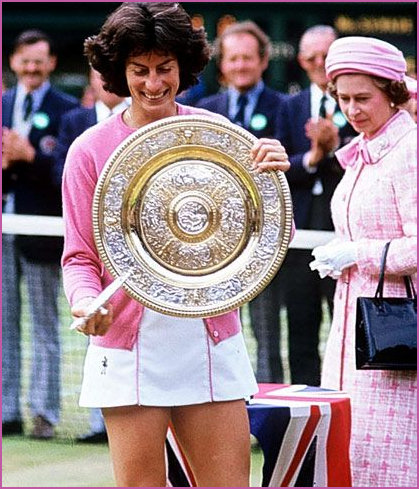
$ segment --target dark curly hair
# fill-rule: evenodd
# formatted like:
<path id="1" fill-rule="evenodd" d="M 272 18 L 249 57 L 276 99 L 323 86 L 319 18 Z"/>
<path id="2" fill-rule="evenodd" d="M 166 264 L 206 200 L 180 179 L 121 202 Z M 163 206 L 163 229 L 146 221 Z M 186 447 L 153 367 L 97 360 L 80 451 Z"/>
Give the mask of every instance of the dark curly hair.
<path id="1" fill-rule="evenodd" d="M 128 2 L 122 4 L 107 18 L 98 35 L 90 37 L 84 41 L 84 52 L 93 68 L 101 73 L 105 90 L 112 92 L 123 97 L 130 96 L 125 75 L 126 60 L 130 57 L 152 52 L 174 55 L 178 61 L 180 73 L 180 82 L 178 93 L 198 83 L 198 77 L 209 61 L 211 53 L 204 28 L 193 28 L 189 15 L 178 3 L 168 2 Z"/>
<path id="2" fill-rule="evenodd" d="M 381 90 L 388 98 L 392 102 L 397 106 L 403 104 L 409 100 L 411 96 L 408 90 L 404 81 L 396 81 L 383 78 L 371 75 L 366 76 L 370 76 L 375 86 Z M 329 82 L 328 86 L 328 90 L 331 95 L 337 100 L 336 78 L 333 82 Z"/>

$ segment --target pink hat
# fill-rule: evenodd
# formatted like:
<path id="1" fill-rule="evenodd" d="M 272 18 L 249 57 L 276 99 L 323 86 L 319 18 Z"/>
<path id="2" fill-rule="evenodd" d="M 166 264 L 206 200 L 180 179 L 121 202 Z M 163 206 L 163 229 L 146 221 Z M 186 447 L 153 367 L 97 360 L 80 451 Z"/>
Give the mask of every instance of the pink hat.
<path id="1" fill-rule="evenodd" d="M 406 76 L 406 61 L 401 51 L 391 44 L 378 39 L 366 37 L 349 36 L 335 40 L 330 46 L 325 63 L 326 75 L 331 81 L 338 75 L 350 73 L 360 73 L 378 76 L 387 79 L 398 81 L 405 81 L 409 91 L 412 95 L 417 93 L 417 82 L 413 78 Z"/>

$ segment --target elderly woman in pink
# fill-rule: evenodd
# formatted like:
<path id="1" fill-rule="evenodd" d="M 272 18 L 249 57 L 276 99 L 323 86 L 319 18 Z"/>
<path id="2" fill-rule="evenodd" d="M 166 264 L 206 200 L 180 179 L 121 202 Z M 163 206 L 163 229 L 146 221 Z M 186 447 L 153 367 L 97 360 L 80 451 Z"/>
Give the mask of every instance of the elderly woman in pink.
<path id="1" fill-rule="evenodd" d="M 405 77 L 406 63 L 402 53 L 392 45 L 377 39 L 361 37 L 346 37 L 335 41 L 330 47 L 326 61 L 326 71 L 341 109 L 350 123 L 360 134 L 350 143 L 335 154 L 346 171 L 332 199 L 332 212 L 337 238 L 325 246 L 316 248 L 313 252 L 315 259 L 310 266 L 323 276 L 330 275 L 338 279 L 335 297 L 334 317 L 326 349 L 322 375 L 322 387 L 346 390 L 351 396 L 353 418 L 351 452 L 354 487 L 417 487 L 416 459 L 416 372 L 402 371 L 355 370 L 355 320 L 356 298 L 360 296 L 373 296 L 377 285 L 381 256 L 385 243 L 391 241 L 387 261 L 387 273 L 385 283 L 385 296 L 402 296 L 406 294 L 402 276 L 415 274 L 417 266 L 417 149 L 416 126 L 409 114 L 396 108 L 416 92 L 416 81 Z"/>

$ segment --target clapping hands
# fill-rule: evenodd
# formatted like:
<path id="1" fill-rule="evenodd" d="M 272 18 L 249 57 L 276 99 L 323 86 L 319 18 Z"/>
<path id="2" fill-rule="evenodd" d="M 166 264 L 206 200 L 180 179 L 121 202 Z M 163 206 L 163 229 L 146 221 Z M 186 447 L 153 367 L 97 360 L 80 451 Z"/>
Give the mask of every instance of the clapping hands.
<path id="1" fill-rule="evenodd" d="M 305 126 L 306 136 L 311 140 L 311 146 L 309 162 L 310 166 L 316 166 L 320 160 L 324 158 L 329 153 L 337 148 L 339 144 L 339 135 L 338 128 L 335 126 L 330 118 L 320 118 L 317 120 L 313 119 L 309 119 Z"/>
<path id="2" fill-rule="evenodd" d="M 15 161 L 25 161 L 29 163 L 33 162 L 35 155 L 35 150 L 27 138 L 20 136 L 15 130 L 3 127 L 2 132 L 2 168 L 5 169 L 9 168 Z"/>

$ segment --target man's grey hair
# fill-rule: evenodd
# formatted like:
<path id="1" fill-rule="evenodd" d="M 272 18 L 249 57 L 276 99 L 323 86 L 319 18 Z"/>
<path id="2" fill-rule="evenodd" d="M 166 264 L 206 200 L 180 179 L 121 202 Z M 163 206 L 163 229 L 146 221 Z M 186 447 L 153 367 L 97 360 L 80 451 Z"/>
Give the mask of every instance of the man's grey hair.
<path id="1" fill-rule="evenodd" d="M 218 36 L 214 43 L 214 52 L 217 63 L 220 63 L 223 53 L 223 48 L 222 44 L 225 38 L 233 34 L 243 34 L 243 33 L 252 35 L 258 41 L 258 50 L 260 58 L 270 57 L 272 49 L 271 41 L 267 34 L 254 22 L 250 20 L 245 20 L 247 21 L 236 22 L 227 27 L 219 37 Z"/>
<path id="2" fill-rule="evenodd" d="M 307 37 L 314 35 L 314 36 L 319 35 L 329 35 L 334 38 L 337 39 L 338 35 L 336 30 L 331 26 L 327 25 L 316 25 L 307 29 L 303 34 L 300 39 L 299 46 L 299 52 L 303 51 L 302 50 L 303 45 Z"/>

